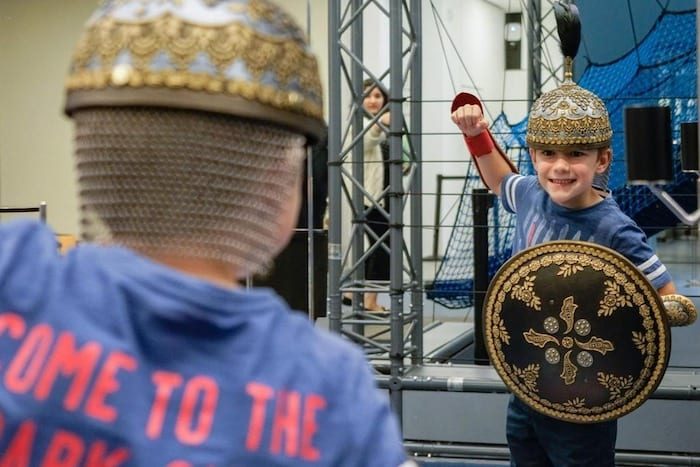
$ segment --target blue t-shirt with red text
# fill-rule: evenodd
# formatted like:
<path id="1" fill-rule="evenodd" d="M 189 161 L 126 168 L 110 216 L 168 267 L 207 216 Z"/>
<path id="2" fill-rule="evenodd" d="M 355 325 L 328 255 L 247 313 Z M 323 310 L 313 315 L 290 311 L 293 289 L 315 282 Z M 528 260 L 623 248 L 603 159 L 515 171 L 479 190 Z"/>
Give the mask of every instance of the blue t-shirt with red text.
<path id="1" fill-rule="evenodd" d="M 293 313 L 270 289 L 227 290 L 159 265 L 124 248 L 84 244 L 61 257 L 52 231 L 36 221 L 18 221 L 0 227 L 0 465 L 108 466 L 359 466 L 396 467 L 405 461 L 399 430 L 385 397 L 378 391 L 362 352 L 335 336 L 315 329 L 301 314 Z"/>

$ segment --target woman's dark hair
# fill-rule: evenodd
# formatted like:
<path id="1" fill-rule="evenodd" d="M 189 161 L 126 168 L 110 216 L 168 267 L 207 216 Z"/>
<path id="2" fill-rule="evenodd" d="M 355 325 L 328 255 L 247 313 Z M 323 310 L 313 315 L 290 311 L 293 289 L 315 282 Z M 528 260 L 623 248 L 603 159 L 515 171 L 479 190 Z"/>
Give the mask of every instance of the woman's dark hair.
<path id="1" fill-rule="evenodd" d="M 388 103 L 388 95 L 382 87 L 377 84 L 377 82 L 370 78 L 363 80 L 363 91 L 373 88 L 377 88 L 379 90 L 382 95 L 384 100 L 384 104 Z"/>

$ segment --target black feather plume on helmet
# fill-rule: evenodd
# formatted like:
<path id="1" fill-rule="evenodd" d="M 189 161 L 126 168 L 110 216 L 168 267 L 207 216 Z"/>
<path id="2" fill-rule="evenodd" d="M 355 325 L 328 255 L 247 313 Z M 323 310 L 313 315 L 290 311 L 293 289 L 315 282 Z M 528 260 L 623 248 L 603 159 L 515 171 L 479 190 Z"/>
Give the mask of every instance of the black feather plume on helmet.
<path id="1" fill-rule="evenodd" d="M 573 147 L 584 149 L 597 149 L 610 147 L 612 140 L 612 130 L 608 113 L 604 102 L 592 92 L 577 85 L 573 80 L 573 63 L 578 50 L 581 38 L 581 24 L 578 9 L 570 0 L 557 0 L 551 2 L 554 12 L 563 56 L 564 78 L 558 88 L 543 93 L 533 104 L 529 112 L 526 141 L 530 149 L 551 150 L 567 150 Z"/>
<path id="2" fill-rule="evenodd" d="M 566 57 L 574 58 L 577 54 L 580 43 L 581 35 L 581 26 L 578 8 L 574 4 L 563 1 L 557 1 L 553 3 L 553 8 L 557 26 L 557 30 L 561 43 L 560 45 L 562 54 Z"/>

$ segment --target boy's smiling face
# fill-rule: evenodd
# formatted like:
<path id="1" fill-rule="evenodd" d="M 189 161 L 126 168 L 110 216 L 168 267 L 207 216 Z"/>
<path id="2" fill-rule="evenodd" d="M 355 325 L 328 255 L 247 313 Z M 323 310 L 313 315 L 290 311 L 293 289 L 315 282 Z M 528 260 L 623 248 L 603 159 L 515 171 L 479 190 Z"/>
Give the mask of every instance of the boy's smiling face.
<path id="1" fill-rule="evenodd" d="M 530 149 L 530 153 L 540 184 L 556 204 L 571 209 L 583 209 L 599 202 L 601 198 L 592 186 L 594 176 L 605 171 L 611 160 L 611 149 L 586 149 L 571 148 L 564 150 L 552 150 Z"/>

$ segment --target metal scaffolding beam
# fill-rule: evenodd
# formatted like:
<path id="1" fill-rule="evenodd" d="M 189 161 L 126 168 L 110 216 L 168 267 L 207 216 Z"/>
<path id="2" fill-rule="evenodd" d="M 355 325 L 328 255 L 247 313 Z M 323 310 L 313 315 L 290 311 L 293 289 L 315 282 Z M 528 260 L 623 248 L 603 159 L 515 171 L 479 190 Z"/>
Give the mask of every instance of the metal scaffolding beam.
<path id="1" fill-rule="evenodd" d="M 421 0 L 332 0 L 329 5 L 329 222 L 328 277 L 329 291 L 329 325 L 331 330 L 344 334 L 364 347 L 371 358 L 389 360 L 390 378 L 399 382 L 408 359 L 415 365 L 422 361 L 422 320 L 423 316 L 421 210 L 420 142 L 421 124 L 421 57 L 419 47 Z M 364 170 L 363 136 L 380 117 L 367 119 L 363 109 L 363 79 L 368 77 L 380 83 L 387 76 L 389 80 L 389 98 L 390 126 L 386 129 L 390 155 L 388 165 L 390 182 L 383 205 L 363 188 Z M 370 14 L 385 15 L 389 21 L 389 62 L 384 70 L 370 70 L 363 61 L 364 33 L 363 22 Z M 385 237 L 377 237 L 368 229 L 366 216 L 369 206 L 377 207 L 387 217 L 390 263 L 390 281 L 369 281 L 364 276 L 364 265 L 369 254 L 380 248 L 386 248 Z M 387 293 L 390 298 L 390 312 L 385 316 L 369 314 L 362 309 L 361 295 L 367 292 Z M 401 400 L 400 387 L 392 384 L 390 395 L 393 406 L 400 413 Z M 343 292 L 353 292 L 353 311 L 343 312 L 341 299 Z M 342 242 L 342 215 L 351 218 L 349 241 Z M 404 225 L 404 214 L 410 204 L 410 228 Z M 347 198 L 350 213 L 343 211 L 343 197 Z M 404 148 L 408 148 L 408 163 L 404 159 Z M 403 303 L 408 291 L 410 304 Z M 407 111 L 411 118 L 403 118 Z"/>
<path id="2" fill-rule="evenodd" d="M 363 347 L 369 357 L 388 373 L 390 398 L 396 413 L 401 414 L 403 377 L 409 365 L 420 365 L 423 361 L 423 304 L 424 296 L 422 271 L 421 132 L 421 0 L 331 0 L 329 5 L 329 191 L 328 305 L 330 330 L 343 334 Z M 388 82 L 391 123 L 386 129 L 390 150 L 388 166 L 390 183 L 386 193 L 386 206 L 382 206 L 364 189 L 364 135 L 379 118 L 367 118 L 362 106 L 364 97 L 363 80 L 368 77 L 379 83 Z M 556 26 L 549 8 L 543 14 L 540 0 L 528 0 L 527 24 L 530 60 L 528 89 L 531 102 L 541 94 L 543 86 L 558 86 L 561 63 L 553 49 L 558 46 Z M 384 15 L 389 23 L 389 62 L 385 68 L 373 70 L 364 62 L 365 38 L 365 22 L 369 15 Z M 372 252 L 389 244 L 390 281 L 374 281 L 364 278 L 365 263 Z M 390 313 L 383 315 L 370 314 L 362 309 L 362 295 L 367 292 L 386 293 L 390 298 Z M 389 227 L 387 237 L 378 238 L 368 229 L 366 216 L 369 206 L 379 207 L 386 215 Z M 343 293 L 353 293 L 353 309 L 349 311 L 341 306 Z M 410 155 L 410 168 L 407 176 L 403 153 L 408 146 Z M 349 229 L 343 241 L 343 215 L 349 220 Z M 410 218 L 408 225 L 404 221 L 405 212 Z"/>
<path id="3" fill-rule="evenodd" d="M 553 10 L 550 6 L 543 10 L 541 0 L 527 0 L 528 9 L 525 15 L 528 41 L 528 56 L 529 60 L 528 73 L 528 98 L 529 106 L 547 89 L 552 89 L 559 86 L 563 78 L 563 61 L 559 48 L 559 40 Z"/>

